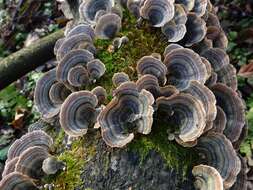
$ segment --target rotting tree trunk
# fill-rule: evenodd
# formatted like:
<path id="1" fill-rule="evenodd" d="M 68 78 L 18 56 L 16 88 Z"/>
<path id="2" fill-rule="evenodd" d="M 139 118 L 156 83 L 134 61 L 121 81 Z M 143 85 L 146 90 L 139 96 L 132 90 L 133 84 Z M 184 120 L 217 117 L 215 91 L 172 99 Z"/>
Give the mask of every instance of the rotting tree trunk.
<path id="1" fill-rule="evenodd" d="M 43 38 L 26 48 L 24 48 L 18 51 L 3 59 L 0 63 L 0 90 L 4 88 L 24 75 L 38 67 L 54 57 L 53 50 L 55 42 L 60 38 L 63 37 L 64 33 L 63 30 L 60 30 Z"/>

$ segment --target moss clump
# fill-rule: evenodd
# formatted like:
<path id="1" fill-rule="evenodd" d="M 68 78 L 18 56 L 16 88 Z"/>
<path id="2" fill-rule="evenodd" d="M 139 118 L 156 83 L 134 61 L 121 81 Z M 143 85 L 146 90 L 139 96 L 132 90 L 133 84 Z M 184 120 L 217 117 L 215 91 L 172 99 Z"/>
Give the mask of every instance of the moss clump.
<path id="1" fill-rule="evenodd" d="M 58 157 L 58 159 L 65 162 L 66 166 L 66 171 L 64 171 L 55 175 L 51 176 L 48 177 L 44 179 L 44 182 L 49 183 L 53 183 L 55 186 L 55 190 L 72 190 L 83 183 L 81 178 L 80 178 L 82 171 L 82 170 L 85 166 L 86 161 L 87 162 L 95 155 L 96 151 L 96 146 L 92 144 L 90 144 L 90 138 L 89 140 L 85 138 L 82 138 L 78 140 L 74 141 L 70 150 L 66 150 L 61 154 Z M 61 131 L 56 138 L 56 146 L 58 141 L 58 143 L 59 147 L 55 146 L 57 148 L 61 147 L 60 142 L 62 142 L 64 135 Z M 89 143 L 89 146 L 85 146 L 85 145 Z"/>
<path id="2" fill-rule="evenodd" d="M 118 50 L 114 52 L 108 51 L 108 47 L 112 44 L 112 40 L 104 40 L 98 39 L 95 41 L 95 45 L 98 49 L 98 53 L 97 57 L 105 64 L 106 68 L 106 72 L 104 76 L 96 84 L 96 86 L 99 85 L 103 86 L 109 94 L 109 100 L 111 99 L 112 89 L 112 78 L 114 73 L 119 72 L 126 72 L 130 76 L 131 80 L 137 80 L 136 64 L 138 60 L 144 56 L 149 55 L 155 52 L 162 54 L 167 44 L 166 41 L 163 41 L 160 36 L 161 32 L 151 28 L 146 25 L 139 29 L 136 26 L 136 18 L 126 11 L 125 10 L 122 24 L 122 28 L 121 33 L 117 36 L 126 36 L 129 38 L 129 42 Z"/>
<path id="3" fill-rule="evenodd" d="M 129 149 L 135 151 L 136 151 L 141 155 L 141 159 L 144 160 L 148 153 L 152 150 L 157 151 L 163 158 L 166 162 L 168 167 L 175 169 L 179 172 L 183 172 L 183 176 L 185 176 L 192 167 L 193 164 L 195 160 L 195 155 L 193 150 L 189 148 L 185 148 L 179 145 L 175 142 L 170 141 L 168 140 L 167 127 L 165 126 L 153 126 L 153 128 L 151 134 L 147 136 L 142 136 L 138 138 L 134 138 L 136 139 L 129 145 Z"/>

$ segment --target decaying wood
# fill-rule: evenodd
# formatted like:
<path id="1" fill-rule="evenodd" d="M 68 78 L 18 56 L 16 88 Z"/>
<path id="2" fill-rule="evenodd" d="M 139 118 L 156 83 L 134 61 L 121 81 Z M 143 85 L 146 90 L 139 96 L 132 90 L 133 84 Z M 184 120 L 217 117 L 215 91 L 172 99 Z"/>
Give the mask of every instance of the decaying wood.
<path id="1" fill-rule="evenodd" d="M 4 88 L 10 84 L 34 69 L 43 64 L 54 57 L 53 50 L 54 45 L 57 40 L 57 39 L 62 38 L 64 34 L 63 30 L 60 30 L 43 38 L 26 48 L 24 48 L 18 51 L 3 59 L 0 63 L 0 90 Z"/>

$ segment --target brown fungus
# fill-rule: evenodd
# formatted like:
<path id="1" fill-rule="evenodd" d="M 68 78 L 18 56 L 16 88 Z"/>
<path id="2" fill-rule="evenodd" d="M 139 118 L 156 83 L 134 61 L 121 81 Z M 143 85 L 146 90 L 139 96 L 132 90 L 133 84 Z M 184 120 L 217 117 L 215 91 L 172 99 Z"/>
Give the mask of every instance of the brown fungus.
<path id="1" fill-rule="evenodd" d="M 15 165 L 19 159 L 19 157 L 16 157 L 12 159 L 11 160 L 6 162 L 5 165 L 4 170 L 2 174 L 2 178 L 3 178 L 11 173 L 15 172 Z"/>
<path id="2" fill-rule="evenodd" d="M 90 127 L 93 127 L 96 121 L 97 115 L 96 107 L 98 103 L 97 97 L 95 95 L 88 91 L 78 91 L 80 92 L 75 92 L 73 93 L 66 99 L 61 108 L 60 115 L 60 122 L 61 126 L 63 129 L 69 136 L 74 137 L 79 137 L 85 135 Z"/>
<path id="3" fill-rule="evenodd" d="M 44 160 L 49 157 L 49 152 L 42 147 L 38 146 L 34 146 L 25 150 L 20 156 L 18 161 L 15 166 L 15 171 L 21 173 L 30 177 L 34 179 L 41 179 L 45 174 L 42 169 L 42 165 Z"/>
<path id="4" fill-rule="evenodd" d="M 114 92 L 114 97 L 108 105 L 103 109 L 99 115 L 98 120 L 101 127 L 102 137 L 108 146 L 113 147 L 123 147 L 128 143 L 133 140 L 135 131 L 142 134 L 150 134 L 151 128 L 153 121 L 153 109 L 152 105 L 154 101 L 152 94 L 145 90 L 139 91 L 135 83 L 131 82 L 125 82 L 120 85 Z"/>
<path id="5" fill-rule="evenodd" d="M 221 176 L 219 172 L 213 167 L 205 165 L 197 165 L 199 166 L 194 166 L 194 167 L 192 171 L 194 178 L 195 178 L 194 185 L 197 190 L 223 190 L 223 181 Z"/>
<path id="6" fill-rule="evenodd" d="M 14 142 L 9 149 L 8 152 L 7 159 L 8 157 L 7 162 L 8 162 L 15 158 L 20 156 L 22 153 L 23 152 L 28 149 L 35 146 L 39 146 L 46 150 L 48 152 L 49 152 L 53 145 L 53 139 L 43 131 L 38 130 L 26 134 L 24 135 L 19 139 Z"/>
<path id="7" fill-rule="evenodd" d="M 14 172 L 4 177 L 0 182 L 0 189 L 3 190 L 39 190 L 39 189 L 32 180 L 32 179 L 18 172 Z"/>
<path id="8" fill-rule="evenodd" d="M 235 183 L 236 179 L 237 176 L 240 171 L 241 167 L 241 163 L 231 143 L 224 135 L 217 133 L 209 133 L 205 136 L 203 136 L 198 139 L 198 143 L 195 147 L 196 150 L 199 155 L 199 163 L 207 165 L 213 167 L 219 172 L 223 180 L 223 184 L 225 189 L 229 188 Z"/>

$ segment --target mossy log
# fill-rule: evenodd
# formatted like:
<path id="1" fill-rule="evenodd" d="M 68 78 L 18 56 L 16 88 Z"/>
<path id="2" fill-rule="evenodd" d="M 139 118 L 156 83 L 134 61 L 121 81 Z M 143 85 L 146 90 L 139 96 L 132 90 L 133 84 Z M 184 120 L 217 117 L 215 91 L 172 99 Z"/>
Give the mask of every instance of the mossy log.
<path id="1" fill-rule="evenodd" d="M 60 30 L 43 38 L 39 40 L 35 43 L 26 48 L 24 48 L 18 51 L 3 59 L 0 63 L 0 90 L 4 88 L 24 75 L 29 72 L 33 70 L 47 61 L 53 58 L 54 58 L 53 50 L 55 42 L 60 38 L 63 37 L 64 33 L 63 30 Z"/>

